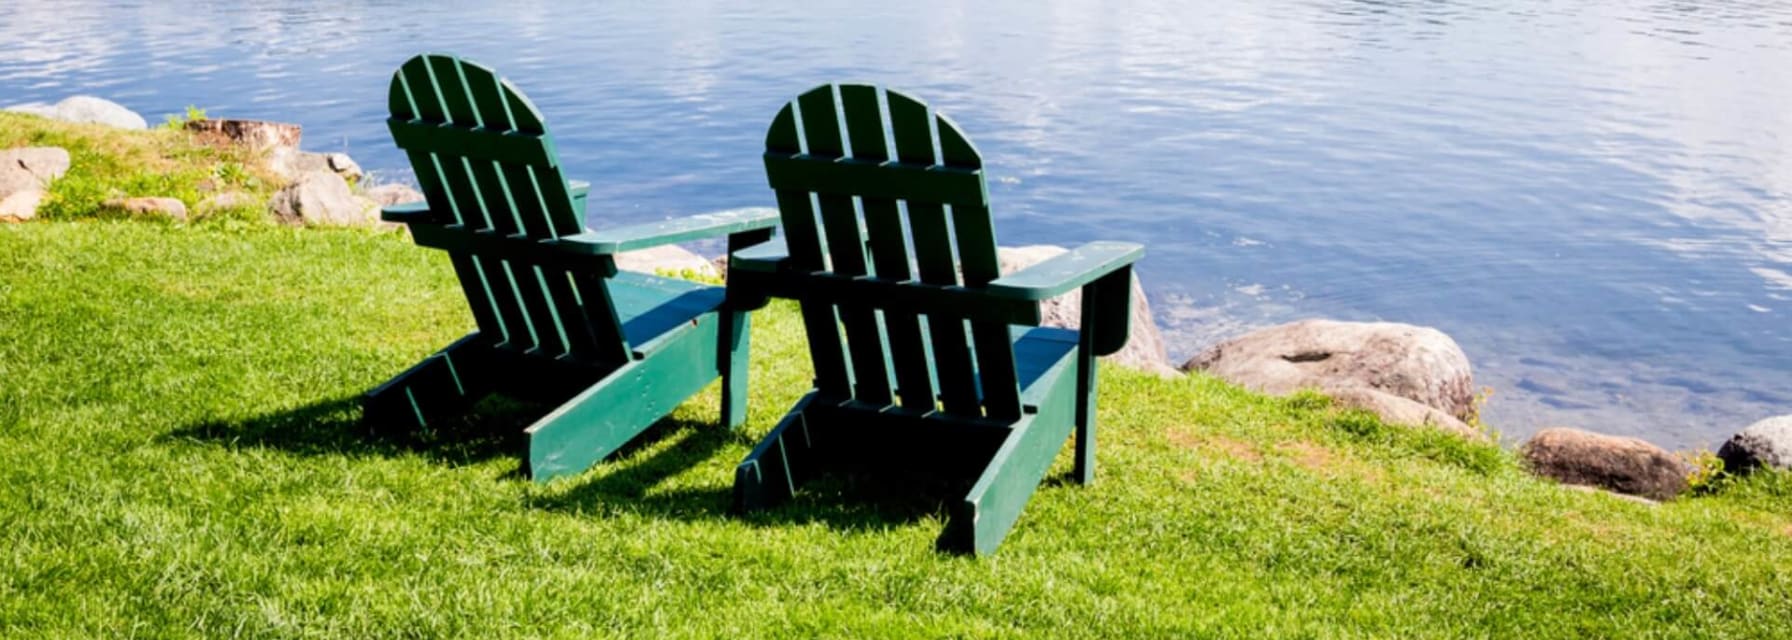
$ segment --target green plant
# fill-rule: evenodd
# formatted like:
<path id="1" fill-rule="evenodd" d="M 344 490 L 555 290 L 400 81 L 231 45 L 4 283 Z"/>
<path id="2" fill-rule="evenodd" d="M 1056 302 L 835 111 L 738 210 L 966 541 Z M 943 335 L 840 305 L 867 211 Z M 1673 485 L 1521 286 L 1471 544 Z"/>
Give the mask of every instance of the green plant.
<path id="1" fill-rule="evenodd" d="M 176 130 L 184 128 L 186 123 L 204 121 L 208 119 L 206 111 L 193 105 L 187 105 L 184 116 L 173 114 L 167 114 L 164 120 L 163 127 L 167 129 Z"/>
<path id="2" fill-rule="evenodd" d="M 1695 451 L 1678 453 L 1680 457 L 1691 469 L 1687 479 L 1689 489 L 1696 494 L 1712 493 L 1720 489 L 1730 476 L 1726 474 L 1723 460 L 1708 448 Z"/>

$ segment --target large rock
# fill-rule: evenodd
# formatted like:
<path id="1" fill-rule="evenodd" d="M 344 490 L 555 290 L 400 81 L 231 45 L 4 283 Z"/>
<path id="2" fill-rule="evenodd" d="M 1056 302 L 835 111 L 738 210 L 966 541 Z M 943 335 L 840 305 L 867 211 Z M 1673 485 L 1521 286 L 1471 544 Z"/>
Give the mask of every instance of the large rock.
<path id="1" fill-rule="evenodd" d="M 1463 421 L 1474 415 L 1472 373 L 1467 356 L 1449 336 L 1435 329 L 1396 323 L 1359 323 L 1324 320 L 1307 320 L 1263 329 L 1214 345 L 1184 364 L 1184 370 L 1201 370 L 1259 392 L 1280 395 L 1306 388 L 1329 390 L 1362 387 L 1380 391 L 1439 409 Z"/>
<path id="2" fill-rule="evenodd" d="M 1440 410 L 1403 397 L 1363 387 L 1346 387 L 1334 389 L 1322 389 L 1339 405 L 1373 413 L 1389 424 L 1425 427 L 1439 429 L 1474 440 L 1487 440 L 1487 435 L 1463 421 Z"/>
<path id="3" fill-rule="evenodd" d="M 362 195 L 373 201 L 380 206 L 384 207 L 413 202 L 420 202 L 425 200 L 424 194 L 406 185 L 394 183 L 382 185 L 365 190 Z"/>
<path id="4" fill-rule="evenodd" d="M 180 222 L 188 221 L 188 212 L 184 203 L 178 199 L 162 197 L 132 197 L 107 200 L 102 204 L 103 208 L 124 213 L 132 217 L 162 218 Z"/>
<path id="5" fill-rule="evenodd" d="M 707 278 L 715 278 L 719 275 L 711 262 L 692 252 L 676 245 L 663 245 L 655 247 L 625 252 L 616 255 L 616 264 L 619 269 L 642 273 L 681 276 L 688 272 Z"/>
<path id="6" fill-rule="evenodd" d="M 1765 419 L 1752 424 L 1726 442 L 1719 450 L 1718 455 L 1723 461 L 1726 470 L 1737 472 L 1747 472 L 1759 467 L 1766 467 L 1782 469 L 1792 469 L 1792 414 Z"/>
<path id="7" fill-rule="evenodd" d="M 45 191 L 50 183 L 64 175 L 70 167 L 70 155 L 66 150 L 55 147 L 26 147 L 0 150 L 0 199 L 4 199 L 16 193 L 27 191 Z"/>
<path id="8" fill-rule="evenodd" d="M 1520 453 L 1534 473 L 1572 485 L 1596 486 L 1620 493 L 1660 500 L 1671 499 L 1685 490 L 1690 469 L 1683 461 L 1660 447 L 1638 439 L 1599 434 L 1571 428 L 1549 428 L 1539 432 L 1520 448 Z"/>
<path id="9" fill-rule="evenodd" d="M 300 176 L 298 180 L 280 190 L 270 199 L 269 208 L 278 221 L 288 224 L 315 226 L 369 226 L 377 222 L 378 208 L 373 201 L 353 194 L 343 178 L 330 171 L 314 171 Z"/>
<path id="10" fill-rule="evenodd" d="M 231 119 L 205 119 L 186 122 L 184 126 L 201 140 L 212 144 L 241 146 L 258 152 L 277 153 L 297 151 L 302 135 L 302 127 L 297 124 L 255 120 Z"/>
<path id="11" fill-rule="evenodd" d="M 1164 376 L 1174 376 L 1178 373 L 1169 363 L 1164 341 L 1152 315 L 1148 301 L 1136 276 L 1132 283 L 1129 339 L 1121 350 L 1107 357 L 1109 361 L 1119 365 Z M 998 247 L 998 264 L 1001 274 L 1008 275 L 1066 252 L 1065 248 L 1052 245 L 1032 245 L 1019 247 Z M 1082 305 L 1079 290 L 1045 301 L 1041 306 L 1042 326 L 1079 328 Z"/>
<path id="12" fill-rule="evenodd" d="M 45 191 L 37 190 L 28 190 L 15 192 L 0 199 L 0 222 L 22 222 L 30 220 L 36 217 L 38 207 L 46 195 Z"/>
<path id="13" fill-rule="evenodd" d="M 270 157 L 268 166 L 277 174 L 289 180 L 297 180 L 311 173 L 328 172 L 349 180 L 358 180 L 364 176 L 360 166 L 345 154 L 339 153 L 324 153 L 308 152 L 291 149 L 278 151 Z"/>
<path id="14" fill-rule="evenodd" d="M 142 116 L 114 102 L 91 96 L 71 96 L 52 106 L 39 103 L 15 105 L 5 110 L 32 114 L 63 121 L 79 123 L 93 123 L 125 129 L 143 130 L 147 128 L 147 123 Z"/>

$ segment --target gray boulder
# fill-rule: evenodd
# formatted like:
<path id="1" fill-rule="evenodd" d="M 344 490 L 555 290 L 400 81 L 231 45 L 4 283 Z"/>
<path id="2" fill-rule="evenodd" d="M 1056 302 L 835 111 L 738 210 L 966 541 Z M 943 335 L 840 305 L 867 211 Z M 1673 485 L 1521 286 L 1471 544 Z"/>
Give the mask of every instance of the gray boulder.
<path id="1" fill-rule="evenodd" d="M 1162 335 L 1153 318 L 1149 303 L 1136 276 L 1132 282 L 1129 338 L 1123 349 L 1105 358 L 1115 364 L 1168 377 L 1179 374 L 1170 364 Z M 1065 248 L 1053 245 L 1032 245 L 1019 247 L 998 247 L 998 267 L 1002 274 L 1010 274 L 1066 252 Z M 1045 301 L 1041 306 L 1042 326 L 1079 328 L 1082 305 L 1079 290 Z"/>
<path id="2" fill-rule="evenodd" d="M 1572 485 L 1595 486 L 1620 493 L 1658 500 L 1671 499 L 1687 489 L 1689 469 L 1687 464 L 1662 448 L 1638 439 L 1606 435 L 1570 428 L 1549 428 L 1537 433 L 1519 449 L 1533 473 Z"/>
<path id="3" fill-rule="evenodd" d="M 710 261 L 684 248 L 674 245 L 663 245 L 655 247 L 625 252 L 616 255 L 616 264 L 619 269 L 641 273 L 678 276 L 688 271 L 707 278 L 718 278 L 718 273 Z"/>
<path id="4" fill-rule="evenodd" d="M 4 199 L 16 193 L 24 191 L 45 191 L 50 183 L 64 175 L 70 167 L 70 155 L 66 150 L 55 147 L 26 147 L 0 150 L 0 199 Z"/>
<path id="5" fill-rule="evenodd" d="M 1472 371 L 1467 356 L 1449 336 L 1435 329 L 1396 323 L 1359 323 L 1324 320 L 1307 320 L 1263 329 L 1212 346 L 1187 362 L 1183 370 L 1200 370 L 1262 393 L 1285 395 L 1304 388 L 1331 390 L 1359 387 L 1380 391 L 1438 409 L 1462 421 L 1474 415 Z"/>
<path id="6" fill-rule="evenodd" d="M 147 123 L 141 115 L 114 102 L 91 96 L 72 96 L 53 105 L 30 103 L 7 107 L 7 111 L 26 113 L 68 122 L 100 124 L 117 128 L 139 130 L 147 129 Z"/>
<path id="7" fill-rule="evenodd" d="M 281 189 L 270 199 L 269 208 L 277 220 L 285 224 L 313 226 L 369 226 L 377 222 L 378 207 L 372 200 L 354 195 L 343 178 L 330 171 L 314 171 L 302 175 L 296 181 Z"/>
<path id="8" fill-rule="evenodd" d="M 0 199 L 0 222 L 23 222 L 36 218 L 37 210 L 46 194 L 43 190 L 26 190 L 12 193 Z"/>
<path id="9" fill-rule="evenodd" d="M 383 207 L 413 202 L 420 202 L 425 200 L 424 194 L 405 185 L 395 183 L 382 185 L 365 190 L 362 195 Z"/>
<path id="10" fill-rule="evenodd" d="M 1718 455 L 1723 461 L 1726 470 L 1743 473 L 1762 467 L 1782 469 L 1792 469 L 1792 414 L 1764 419 L 1749 426 L 1726 442 L 1719 450 Z"/>
<path id="11" fill-rule="evenodd" d="M 1474 440 L 1487 440 L 1487 435 L 1463 421 L 1440 410 L 1403 397 L 1363 387 L 1346 387 L 1320 390 L 1331 396 L 1337 405 L 1367 411 L 1376 415 L 1388 424 L 1434 428 Z"/>
<path id="12" fill-rule="evenodd" d="M 107 200 L 102 204 L 103 208 L 123 213 L 133 217 L 162 218 L 180 222 L 186 222 L 189 214 L 184 203 L 178 199 L 162 197 L 132 197 Z"/>
<path id="13" fill-rule="evenodd" d="M 363 175 L 361 167 L 345 154 L 339 153 L 321 153 L 301 151 L 294 149 L 281 149 L 270 155 L 269 167 L 277 174 L 289 180 L 297 180 L 311 173 L 324 172 L 333 173 L 345 179 L 359 180 Z"/>

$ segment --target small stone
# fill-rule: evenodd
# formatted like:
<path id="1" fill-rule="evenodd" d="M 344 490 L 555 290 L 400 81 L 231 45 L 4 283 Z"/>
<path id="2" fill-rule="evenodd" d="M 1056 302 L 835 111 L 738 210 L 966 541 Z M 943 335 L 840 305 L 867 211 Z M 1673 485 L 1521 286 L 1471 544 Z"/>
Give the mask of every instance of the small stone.
<path id="1" fill-rule="evenodd" d="M 362 168 L 349 156 L 344 153 L 328 153 L 325 158 L 329 167 L 339 175 L 350 180 L 360 180 L 364 175 Z"/>
<path id="2" fill-rule="evenodd" d="M 373 201 L 353 194 L 342 177 L 330 171 L 315 171 L 302 175 L 298 180 L 277 192 L 270 200 L 269 209 L 280 222 L 295 225 L 350 226 L 369 226 L 378 220 L 378 207 Z"/>
<path id="3" fill-rule="evenodd" d="M 188 212 L 183 202 L 175 198 L 157 197 L 134 197 L 108 200 L 103 203 L 104 208 L 122 212 L 134 217 L 158 217 L 183 222 L 188 221 Z"/>
<path id="4" fill-rule="evenodd" d="M 1573 485 L 1595 486 L 1620 493 L 1667 501 L 1687 489 L 1689 468 L 1683 461 L 1660 447 L 1638 439 L 1607 435 L 1569 428 L 1549 428 L 1539 432 L 1523 445 L 1519 451 L 1535 474 Z"/>
<path id="5" fill-rule="evenodd" d="M 1783 469 L 1792 469 L 1792 414 L 1764 419 L 1749 426 L 1728 440 L 1719 450 L 1718 455 L 1727 471 L 1745 473 L 1760 467 Z"/>
<path id="6" fill-rule="evenodd" d="M 382 185 L 365 190 L 362 195 L 383 207 L 413 202 L 420 202 L 425 200 L 425 196 L 420 192 L 406 185 L 394 183 Z"/>
<path id="7" fill-rule="evenodd" d="M 27 190 L 17 192 L 0 199 L 0 222 L 22 222 L 30 220 L 36 217 L 37 209 L 46 194 L 40 190 Z"/>

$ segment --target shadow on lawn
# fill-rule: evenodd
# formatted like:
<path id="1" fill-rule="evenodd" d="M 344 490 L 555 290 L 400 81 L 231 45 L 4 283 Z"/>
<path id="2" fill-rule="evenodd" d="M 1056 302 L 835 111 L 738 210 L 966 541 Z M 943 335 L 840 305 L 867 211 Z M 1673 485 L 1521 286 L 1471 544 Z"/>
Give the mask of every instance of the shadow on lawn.
<path id="1" fill-rule="evenodd" d="M 695 521 L 737 518 L 751 526 L 776 527 L 814 523 L 845 531 L 870 531 L 911 523 L 932 516 L 943 520 L 947 504 L 962 497 L 969 484 L 921 476 L 849 473 L 826 474 L 808 481 L 791 501 L 769 509 L 740 516 L 732 514 L 732 459 L 718 459 L 729 448 L 743 452 L 753 444 L 753 437 L 708 423 L 668 417 L 659 421 L 584 475 L 564 482 L 572 486 L 562 491 L 548 490 L 528 501 L 533 507 L 549 511 L 582 514 L 632 512 L 659 518 Z M 500 457 L 518 458 L 518 466 L 504 478 L 522 480 L 520 457 L 526 445 L 522 430 L 550 408 L 497 396 L 477 404 L 470 414 L 426 433 L 392 433 L 363 424 L 357 397 L 322 401 L 290 410 L 246 418 L 207 421 L 171 432 L 166 438 L 227 447 L 261 447 L 309 456 L 332 455 L 392 457 L 415 454 L 446 465 L 472 464 Z M 706 466 L 698 486 L 653 490 L 675 477 Z"/>
<path id="2" fill-rule="evenodd" d="M 564 492 L 531 500 L 536 507 L 551 511 L 577 513 L 632 512 L 654 517 L 684 520 L 737 519 L 749 525 L 771 527 L 816 523 L 844 531 L 876 530 L 917 521 L 931 515 L 944 516 L 946 500 L 962 496 L 964 487 L 954 490 L 946 483 L 924 479 L 858 474 L 827 474 L 807 482 L 793 499 L 783 505 L 750 514 L 737 515 L 732 512 L 732 487 L 734 458 L 718 459 L 723 451 L 731 448 L 742 453 L 755 442 L 749 435 L 720 428 L 715 424 L 663 419 Z M 654 490 L 674 477 L 704 467 L 696 476 L 705 479 L 700 485 Z M 642 451 L 670 439 L 672 443 L 647 454 Z"/>
<path id="3" fill-rule="evenodd" d="M 524 444 L 522 431 L 531 421 L 546 412 L 547 408 L 497 397 L 477 404 L 466 416 L 421 433 L 364 424 L 358 397 L 322 401 L 294 409 L 241 419 L 210 420 L 168 433 L 167 438 L 232 447 L 262 447 L 304 455 L 395 456 L 407 454 L 421 455 L 435 461 L 451 465 L 468 464 L 520 453 Z"/>

